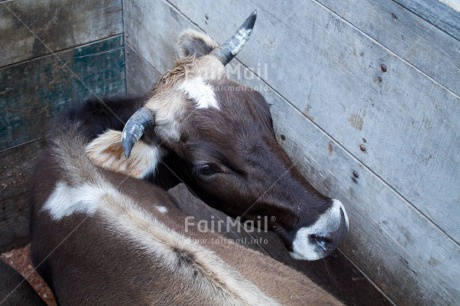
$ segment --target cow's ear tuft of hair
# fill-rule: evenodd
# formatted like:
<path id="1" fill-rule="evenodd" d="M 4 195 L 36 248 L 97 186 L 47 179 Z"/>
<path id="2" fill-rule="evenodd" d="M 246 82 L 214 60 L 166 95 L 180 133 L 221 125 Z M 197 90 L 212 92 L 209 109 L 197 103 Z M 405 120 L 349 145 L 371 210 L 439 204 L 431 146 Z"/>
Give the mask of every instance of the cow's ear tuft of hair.
<path id="1" fill-rule="evenodd" d="M 181 59 L 188 56 L 193 56 L 200 57 L 208 54 L 218 46 L 218 45 L 215 41 L 205 34 L 190 29 L 181 33 L 178 38 L 178 54 Z"/>

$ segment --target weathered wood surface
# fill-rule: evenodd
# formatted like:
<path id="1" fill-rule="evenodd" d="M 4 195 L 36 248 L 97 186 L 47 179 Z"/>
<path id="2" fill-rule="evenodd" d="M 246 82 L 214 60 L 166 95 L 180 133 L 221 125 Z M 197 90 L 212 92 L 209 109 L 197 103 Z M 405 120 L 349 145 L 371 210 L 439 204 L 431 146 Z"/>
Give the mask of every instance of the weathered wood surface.
<path id="1" fill-rule="evenodd" d="M 43 137 L 49 122 L 54 115 L 70 103 L 80 101 L 91 96 L 121 95 L 125 94 L 125 82 L 123 36 L 115 37 L 73 49 L 59 52 L 54 55 L 50 55 L 18 64 L 0 68 L 0 148 L 0 252 L 20 245 L 25 242 L 28 236 L 28 219 L 29 215 L 28 202 L 29 179 L 35 158 L 42 146 Z"/>
<path id="2" fill-rule="evenodd" d="M 238 57 L 264 80 L 247 77 L 242 81 L 261 89 L 271 104 L 277 132 L 285 147 L 301 168 L 306 176 L 320 191 L 343 200 L 351 219 L 351 235 L 341 248 L 364 272 L 398 304 L 455 304 L 460 298 L 460 246 L 442 231 L 447 229 L 451 235 L 458 233 L 458 223 L 453 219 L 458 215 L 458 156 L 451 153 L 452 148 L 458 148 L 458 97 L 337 16 L 324 6 L 312 1 L 302 2 L 301 7 L 294 8 L 292 3 L 256 1 L 256 3 L 215 1 L 200 1 L 192 4 L 174 0 L 172 4 L 161 1 L 156 2 L 154 17 L 149 16 L 148 1 L 138 1 L 124 13 L 140 17 L 126 27 L 130 45 L 146 58 L 149 63 L 161 73 L 172 64 L 171 53 L 174 49 L 174 37 L 185 28 L 199 25 L 219 41 L 223 41 L 254 8 L 258 8 L 258 21 L 252 38 Z M 382 72 L 381 63 L 387 64 L 387 72 Z M 423 160 L 424 154 L 433 154 L 429 159 Z M 435 210 L 422 214 L 419 210 Z M 364 153 L 360 148 L 361 144 L 367 148 Z M 357 171 L 358 177 L 353 177 L 353 171 Z M 141 39 L 132 37 L 135 32 Z M 436 221 L 443 230 L 431 221 Z"/>
<path id="3" fill-rule="evenodd" d="M 121 34 L 123 30 L 122 15 L 122 0 L 100 1 L 85 0 L 81 1 L 65 0 L 47 0 L 43 1 L 23 0 L 0 2 L 0 66 L 8 65 L 48 54 L 92 42 L 112 36 Z"/>
<path id="4" fill-rule="evenodd" d="M 190 23 L 183 19 L 178 12 L 169 6 L 162 5 L 162 1 L 154 1 L 154 2 L 142 0 L 142 1 L 123 1 L 125 43 L 133 48 L 144 57 L 146 61 L 158 71 L 163 72 L 172 67 L 176 53 L 177 55 L 175 43 L 178 32 L 190 27 Z M 168 15 L 168 23 L 160 22 L 165 20 Z"/>
<path id="5" fill-rule="evenodd" d="M 29 187 L 28 181 L 33 168 L 33 164 L 42 146 L 41 141 L 36 140 L 29 143 L 6 150 L 0 152 L 0 248 L 0 252 L 8 250 L 12 248 L 20 246 L 26 242 L 29 234 L 29 197 L 28 193 Z"/>
<path id="6" fill-rule="evenodd" d="M 48 120 L 72 101 L 78 101 L 90 96 L 125 94 L 124 54 L 123 38 L 122 35 L 70 50 L 62 51 L 55 54 L 0 69 L 0 132 L 2 136 L 0 140 L 0 151 L 12 147 L 43 136 L 46 130 Z"/>
<path id="7" fill-rule="evenodd" d="M 398 3 L 402 6 L 425 19 L 430 23 L 435 25 L 450 35 L 460 40 L 460 3 L 456 0 L 392 0 L 397 3 Z"/>
<path id="8" fill-rule="evenodd" d="M 178 9 L 220 42 L 227 38 L 229 32 L 238 25 L 238 18 L 225 18 L 228 11 L 235 11 L 234 16 L 243 16 L 257 7 L 259 16 L 254 35 L 239 57 L 245 65 L 257 71 L 259 66 L 262 77 L 299 110 L 387 183 L 455 241 L 460 244 L 460 229 L 457 218 L 460 214 L 460 156 L 453 148 L 460 148 L 460 97 L 394 54 L 316 1 L 288 2 L 277 1 L 235 2 L 204 0 L 192 3 L 181 0 L 170 0 Z M 458 69 L 453 68 L 446 78 L 458 79 Z M 450 42 L 458 46 L 458 41 L 452 38 Z M 438 30 L 440 36 L 445 34 Z"/>
<path id="9" fill-rule="evenodd" d="M 10 199 L 0 201 L 0 252 L 7 251 L 25 245 L 29 240 L 29 194 L 25 193 L 16 196 Z"/>
<path id="10" fill-rule="evenodd" d="M 380 305 L 391 305 L 391 303 L 381 295 L 351 263 L 347 260 L 341 252 L 335 251 L 331 256 L 319 261 L 311 262 L 295 260 L 290 257 L 281 240 L 277 235 L 271 232 L 265 232 L 254 229 L 246 232 L 243 227 L 231 226 L 228 232 L 226 226 L 222 226 L 222 230 L 218 231 L 215 225 L 215 230 L 232 241 L 232 242 L 241 244 L 274 258 L 305 274 L 315 282 L 333 294 L 348 305 L 361 305 L 366 306 L 371 305 L 375 306 Z M 220 221 L 226 222 L 229 217 L 223 213 L 208 206 L 191 194 L 183 184 L 181 184 L 168 191 L 174 196 L 181 210 L 190 216 L 195 217 L 194 222 L 205 221 L 210 227 Z"/>
<path id="11" fill-rule="evenodd" d="M 125 50 L 126 58 L 125 56 L 126 68 L 126 89 L 127 95 L 132 96 L 138 96 L 146 94 L 153 86 L 159 80 L 160 74 L 140 55 L 131 47 L 127 44 L 125 44 Z"/>
<path id="12" fill-rule="evenodd" d="M 456 40 L 438 28 L 392 1 L 371 1 L 367 0 L 343 1 L 317 0 L 323 5 L 370 37 L 402 59 L 407 61 L 415 67 L 457 95 L 460 95 L 460 40 Z M 460 24 L 460 13 L 458 19 Z"/>

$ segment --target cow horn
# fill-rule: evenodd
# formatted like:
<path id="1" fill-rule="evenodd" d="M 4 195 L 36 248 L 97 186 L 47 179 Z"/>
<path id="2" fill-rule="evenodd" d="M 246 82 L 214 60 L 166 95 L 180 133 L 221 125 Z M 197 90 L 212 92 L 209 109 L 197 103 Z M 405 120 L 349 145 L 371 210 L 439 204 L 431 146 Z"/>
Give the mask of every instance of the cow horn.
<path id="1" fill-rule="evenodd" d="M 122 145 L 124 152 L 126 158 L 128 158 L 135 143 L 140 139 L 143 134 L 145 129 L 153 125 L 154 123 L 154 115 L 151 110 L 145 107 L 142 107 L 133 114 L 127 122 L 124 127 L 122 135 Z"/>
<path id="2" fill-rule="evenodd" d="M 213 50 L 212 52 L 222 63 L 224 65 L 228 64 L 238 53 L 242 48 L 246 42 L 249 38 L 251 34 L 256 20 L 257 14 L 256 9 L 244 22 L 237 31 L 233 34 L 231 38 L 229 39 L 222 45 Z"/>

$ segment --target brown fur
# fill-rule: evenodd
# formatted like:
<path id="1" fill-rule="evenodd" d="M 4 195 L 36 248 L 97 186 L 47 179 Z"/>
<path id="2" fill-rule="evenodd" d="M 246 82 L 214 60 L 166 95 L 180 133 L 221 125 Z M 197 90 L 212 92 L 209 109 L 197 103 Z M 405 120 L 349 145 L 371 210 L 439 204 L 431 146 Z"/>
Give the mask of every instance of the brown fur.
<path id="1" fill-rule="evenodd" d="M 218 44 L 212 39 L 208 36 L 202 33 L 189 29 L 180 34 L 178 38 L 178 54 L 180 58 L 182 58 L 193 55 L 199 56 L 203 56 L 210 53 L 214 48 L 218 47 Z"/>
<path id="2" fill-rule="evenodd" d="M 95 164 L 103 168 L 126 174 L 136 178 L 143 178 L 150 173 L 155 171 L 156 165 L 161 157 L 161 149 L 156 147 L 154 144 L 150 146 L 143 142 L 136 143 L 131 152 L 130 158 L 125 158 L 121 144 L 121 132 L 112 130 L 108 130 L 87 145 L 85 150 L 87 155 L 94 165 Z"/>
<path id="3" fill-rule="evenodd" d="M 166 192 L 150 184 L 116 173 L 98 169 L 90 163 L 83 150 L 85 141 L 79 135 L 75 127 L 54 138 L 54 143 L 41 155 L 36 173 L 47 173 L 37 177 L 33 195 L 32 249 L 34 264 L 53 290 L 59 303 L 67 305 L 88 304 L 166 304 L 191 305 L 272 304 L 279 303 L 289 305 L 310 304 L 335 305 L 337 301 L 301 274 L 266 256 L 239 245 L 226 242 L 222 236 L 213 233 L 185 232 L 184 223 L 185 215 L 177 209 L 173 201 Z M 60 219 L 52 219 L 46 205 L 58 182 L 72 188 L 87 185 L 95 186 L 105 191 L 97 204 L 101 206 L 92 214 L 74 213 Z M 168 213 L 160 213 L 155 208 L 155 204 L 168 208 Z"/>
<path id="4" fill-rule="evenodd" d="M 213 54 L 203 54 L 203 50 L 212 50 L 210 39 L 189 30 L 180 36 L 179 46 L 187 56 L 177 60 L 175 66 L 164 75 L 151 93 L 144 106 L 155 118 L 145 131 L 155 135 L 154 142 L 165 148 L 172 160 L 165 168 L 183 181 L 207 204 L 232 216 L 255 220 L 259 217 L 267 217 L 274 221 L 267 226 L 278 233 L 293 256 L 299 259 L 315 260 L 329 255 L 341 242 L 349 229 L 345 209 L 338 210 L 333 214 L 329 212 L 334 203 L 341 203 L 321 194 L 307 182 L 276 140 L 267 103 L 259 92 L 226 78 L 224 66 Z M 138 171 L 132 173 L 116 158 L 107 161 L 105 157 L 92 156 L 91 160 L 106 168 L 138 177 Z M 323 216 L 330 216 L 326 225 L 319 229 L 313 226 Z M 314 227 L 316 232 L 304 233 Z M 192 48 L 199 48 L 196 53 Z"/>
<path id="5" fill-rule="evenodd" d="M 19 306 L 26 305 L 30 306 L 37 305 L 43 306 L 46 305 L 40 297 L 30 285 L 26 279 L 21 275 L 17 271 L 2 260 L 0 260 L 0 304 L 2 305 Z"/>

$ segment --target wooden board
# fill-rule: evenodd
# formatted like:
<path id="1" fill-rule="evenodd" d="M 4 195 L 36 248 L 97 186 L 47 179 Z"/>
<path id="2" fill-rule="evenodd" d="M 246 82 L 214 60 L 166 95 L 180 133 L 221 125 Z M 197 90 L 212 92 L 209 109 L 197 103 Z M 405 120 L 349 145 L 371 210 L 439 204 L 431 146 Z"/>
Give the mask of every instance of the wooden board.
<path id="1" fill-rule="evenodd" d="M 122 0 L 100 1 L 85 0 L 81 1 L 65 0 L 46 0 L 42 1 L 20 0 L 0 2 L 0 59 L 0 66 L 8 65 L 48 54 L 92 42 L 112 36 L 121 34 L 123 30 L 122 19 Z"/>
<path id="2" fill-rule="evenodd" d="M 132 96 L 138 96 L 146 94 L 154 85 L 159 80 L 160 74 L 141 56 L 129 45 L 126 43 L 125 48 L 126 59 L 125 57 L 126 65 L 126 89 L 127 95 Z"/>
<path id="3" fill-rule="evenodd" d="M 178 12 L 169 6 L 162 5 L 162 1 L 156 1 L 154 6 L 150 1 L 143 0 L 141 1 L 123 1 L 124 19 L 125 41 L 127 45 L 131 46 L 135 51 L 143 56 L 148 63 L 158 71 L 163 72 L 168 68 L 172 67 L 176 53 L 176 45 L 171 43 L 176 41 L 178 32 L 190 27 L 190 23 L 183 19 Z M 168 15 L 168 23 L 160 22 L 165 19 Z"/>
<path id="4" fill-rule="evenodd" d="M 0 252 L 7 251 L 25 245 L 29 239 L 29 217 L 30 213 L 29 206 L 29 193 L 21 194 L 14 197 L 0 202 Z"/>
<path id="5" fill-rule="evenodd" d="M 392 1 L 370 1 L 366 0 L 348 1 L 337 1 L 319 0 L 320 3 L 348 22 L 368 36 L 395 54 L 401 59 L 406 61 L 440 84 L 457 95 L 460 95 L 460 40 L 455 39 L 410 11 Z"/>
<path id="6" fill-rule="evenodd" d="M 42 147 L 43 137 L 49 122 L 57 113 L 70 103 L 82 100 L 90 96 L 120 95 L 125 94 L 125 79 L 123 37 L 119 36 L 73 49 L 59 52 L 55 55 L 51 55 L 0 69 L 0 132 L 2 136 L 0 142 L 0 252 L 20 245 L 25 242 L 28 236 L 28 191 L 30 186 L 29 181 L 34 161 Z"/>
<path id="7" fill-rule="evenodd" d="M 0 248 L 0 253 L 15 247 L 21 246 L 26 241 L 29 234 L 29 181 L 34 162 L 43 144 L 38 140 L 0 152 Z"/>
<path id="8" fill-rule="evenodd" d="M 365 35 L 358 29 L 315 1 L 283 2 L 277 1 L 233 2 L 204 0 L 192 3 L 181 0 L 170 0 L 194 24 L 200 26 L 218 41 L 222 42 L 250 11 L 257 7 L 259 16 L 253 36 L 239 57 L 246 66 L 257 72 L 279 93 L 353 155 L 424 215 L 435 223 L 447 236 L 460 243 L 460 229 L 456 215 L 460 215 L 460 156 L 453 148 L 460 148 L 460 97 L 442 86 L 438 82 Z M 458 69 L 443 68 L 446 72 L 453 71 L 444 78 L 458 79 Z M 224 19 L 229 10 L 235 18 Z M 451 38 L 452 44 L 458 44 L 457 40 Z M 386 73 L 382 68 L 382 64 L 386 65 Z M 204 12 L 196 7 L 207 8 Z M 440 36 L 446 34 L 438 30 Z M 419 60 L 429 60 L 425 56 Z"/>
<path id="9" fill-rule="evenodd" d="M 422 17 L 430 23 L 433 24 L 458 40 L 460 40 L 460 13 L 459 11 L 460 5 L 457 0 L 440 0 L 436 1 L 424 0 L 392 0 L 395 2 L 418 15 Z"/>
<path id="10" fill-rule="evenodd" d="M 122 35 L 70 50 L 62 51 L 55 54 L 0 69 L 0 132 L 2 136 L 0 140 L 0 151 L 44 136 L 48 120 L 72 101 L 78 101 L 90 96 L 125 94 L 125 86 L 124 55 L 123 38 Z"/>
<path id="11" fill-rule="evenodd" d="M 364 272 L 398 304 L 455 304 L 460 298 L 460 249 L 458 243 L 449 238 L 432 220 L 442 223 L 439 216 L 424 215 L 416 207 L 431 192 L 440 196 L 438 178 L 444 178 L 442 187 L 454 193 L 457 156 L 450 154 L 449 148 L 457 147 L 455 112 L 458 99 L 438 83 L 340 18 L 324 6 L 312 1 L 304 1 L 301 8 L 293 8 L 293 3 L 269 1 L 244 2 L 200 1 L 193 4 L 177 0 L 167 2 L 157 2 L 155 18 L 145 18 L 147 1 L 137 1 L 134 9 L 143 17 L 133 22 L 130 33 L 138 33 L 142 39 L 131 38 L 130 44 L 160 72 L 170 67 L 175 36 L 184 28 L 200 26 L 222 43 L 248 14 L 257 7 L 259 16 L 253 36 L 238 58 L 264 79 L 260 80 L 241 71 L 244 81 L 260 89 L 271 103 L 277 131 L 287 151 L 299 164 L 305 176 L 322 192 L 340 199 L 345 203 L 352 223 L 350 236 L 341 248 Z M 418 159 L 426 148 L 437 154 L 427 164 L 443 171 L 448 163 L 450 172 L 431 173 L 436 179 L 423 174 L 427 170 Z M 446 135 L 449 146 L 438 150 L 439 140 L 431 147 L 432 138 L 438 139 L 440 135 Z M 454 198 L 444 194 L 441 198 L 450 205 L 455 204 Z M 148 47 L 156 44 L 166 44 L 153 51 Z M 399 187 L 394 181 L 398 179 L 393 171 L 402 176 Z M 424 124 L 424 114 L 435 125 Z M 389 67 L 385 75 L 381 68 L 383 62 Z M 441 212 L 447 203 L 436 203 Z M 411 137 L 406 139 L 401 131 L 407 131 Z M 427 188 L 421 180 L 427 180 L 431 188 Z M 159 33 L 149 33 L 150 29 L 158 29 Z M 361 144 L 367 146 L 364 153 L 360 148 Z M 456 215 L 456 207 L 452 207 L 451 214 Z M 453 217 L 444 224 L 453 224 Z M 409 196 L 414 197 L 417 201 L 408 201 Z M 352 179 L 355 170 L 359 177 Z"/>

